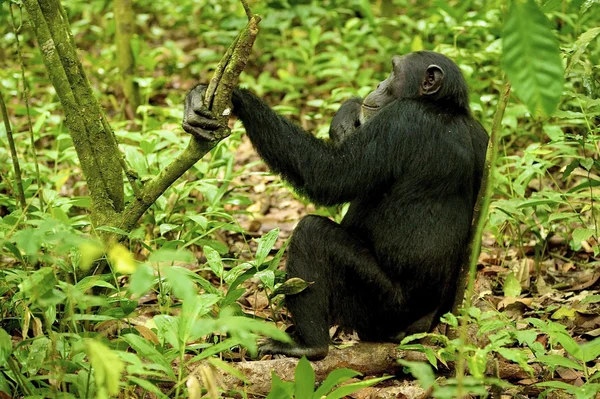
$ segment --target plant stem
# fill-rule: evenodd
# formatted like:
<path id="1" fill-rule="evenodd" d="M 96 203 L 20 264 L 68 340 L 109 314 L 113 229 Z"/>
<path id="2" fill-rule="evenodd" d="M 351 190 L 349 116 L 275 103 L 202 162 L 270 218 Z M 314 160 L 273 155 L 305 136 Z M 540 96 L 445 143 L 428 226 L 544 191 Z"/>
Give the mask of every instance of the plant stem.
<path id="1" fill-rule="evenodd" d="M 40 204 L 40 210 L 44 211 L 45 203 L 43 193 L 42 184 L 36 148 L 35 147 L 35 139 L 33 129 L 33 124 L 31 119 L 31 115 L 29 103 L 29 91 L 27 81 L 25 75 L 25 68 L 19 38 L 20 25 L 18 29 L 16 23 L 11 3 L 9 6 L 13 28 L 13 32 L 15 36 L 18 57 L 20 65 L 21 71 L 23 90 L 23 97 L 26 109 L 28 128 L 30 135 L 30 144 L 36 172 L 36 177 L 38 188 Z M 22 20 L 22 13 L 21 18 Z"/>
<path id="2" fill-rule="evenodd" d="M 0 111 L 1 111 L 4 123 L 13 165 L 15 174 L 15 178 L 17 190 L 17 198 L 19 201 L 23 210 L 25 210 L 26 206 L 26 202 L 21 176 L 21 171 L 15 145 L 6 107 L 4 100 L 2 90 L 0 86 Z"/>
<path id="3" fill-rule="evenodd" d="M 464 347 L 467 341 L 467 330 L 468 324 L 467 315 L 467 311 L 471 306 L 477 267 L 481 246 L 483 230 L 488 219 L 488 213 L 494 186 L 493 183 L 493 177 L 496 165 L 500 136 L 499 132 L 508 101 L 510 96 L 511 86 L 507 81 L 498 102 L 492 126 L 491 134 L 488 144 L 484 174 L 481 191 L 485 194 L 480 198 L 481 202 L 481 207 L 476 229 L 473 237 L 472 250 L 470 255 L 469 274 L 468 281 L 460 325 L 460 340 L 462 344 L 459 347 L 459 352 L 456 369 L 457 387 L 457 396 L 460 398 L 465 395 L 464 388 L 465 356 Z"/>

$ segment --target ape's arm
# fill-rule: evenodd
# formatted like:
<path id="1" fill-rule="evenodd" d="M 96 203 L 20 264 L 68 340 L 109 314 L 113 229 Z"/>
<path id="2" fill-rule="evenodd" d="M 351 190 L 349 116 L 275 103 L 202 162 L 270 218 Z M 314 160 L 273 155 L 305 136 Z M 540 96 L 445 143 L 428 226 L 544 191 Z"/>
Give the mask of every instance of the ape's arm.
<path id="1" fill-rule="evenodd" d="M 360 116 L 362 101 L 362 99 L 358 97 L 354 97 L 344 102 L 333 117 L 330 127 L 329 134 L 331 141 L 338 146 L 360 127 Z"/>
<path id="2" fill-rule="evenodd" d="M 232 101 L 235 113 L 243 123 L 249 137 L 258 152 L 272 170 L 279 173 L 296 188 L 315 202 L 324 205 L 330 205 L 350 201 L 365 193 L 372 193 L 378 186 L 385 185 L 392 177 L 391 155 L 388 136 L 392 133 L 382 125 L 372 125 L 370 129 L 351 136 L 339 147 L 334 147 L 309 134 L 283 117 L 275 113 L 269 106 L 248 90 L 236 89 L 233 93 Z"/>

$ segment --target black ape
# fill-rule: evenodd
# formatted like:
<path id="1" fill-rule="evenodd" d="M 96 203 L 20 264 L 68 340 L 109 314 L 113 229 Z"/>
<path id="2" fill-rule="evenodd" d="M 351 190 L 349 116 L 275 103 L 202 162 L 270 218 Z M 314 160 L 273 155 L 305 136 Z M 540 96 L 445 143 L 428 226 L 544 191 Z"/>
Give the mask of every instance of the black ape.
<path id="1" fill-rule="evenodd" d="M 402 334 L 429 330 L 440 315 L 451 309 L 458 271 L 465 253 L 474 205 L 481 180 L 488 137 L 484 129 L 470 114 L 467 86 L 458 67 L 448 57 L 432 52 L 418 52 L 394 58 L 392 74 L 361 102 L 352 98 L 341 107 L 332 122 L 331 133 L 335 146 L 321 141 L 272 111 L 266 104 L 249 91 L 237 88 L 232 96 L 233 111 L 241 120 L 255 148 L 269 166 L 315 203 L 329 205 L 350 202 L 349 210 L 340 225 L 324 217 L 307 216 L 298 224 L 291 241 L 287 266 L 288 277 L 298 277 L 315 283 L 301 293 L 287 297 L 286 301 L 295 323 L 294 346 L 271 340 L 261 346 L 261 352 L 320 358 L 328 354 L 328 328 L 333 324 L 355 329 L 363 340 L 376 341 L 395 340 Z M 207 117 L 199 87 L 188 93 L 184 123 L 185 130 L 203 138 L 214 129 L 214 120 Z"/>

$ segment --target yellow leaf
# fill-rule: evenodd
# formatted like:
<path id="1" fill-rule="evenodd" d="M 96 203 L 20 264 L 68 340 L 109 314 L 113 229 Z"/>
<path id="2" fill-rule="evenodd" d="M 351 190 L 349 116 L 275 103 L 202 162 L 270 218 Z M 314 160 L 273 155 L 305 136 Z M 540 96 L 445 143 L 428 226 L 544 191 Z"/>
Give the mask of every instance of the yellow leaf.
<path id="1" fill-rule="evenodd" d="M 63 186 L 71 176 L 69 173 L 61 173 L 54 179 L 55 189 L 58 193 L 59 192 Z"/>
<path id="2" fill-rule="evenodd" d="M 565 307 L 566 306 L 562 306 L 555 312 L 551 315 L 551 318 L 555 320 L 559 320 L 565 318 L 572 320 L 574 320 L 576 316 L 576 312 L 574 309 Z"/>
<path id="3" fill-rule="evenodd" d="M 90 240 L 80 245 L 79 249 L 80 251 L 80 259 L 79 266 L 81 270 L 87 271 L 90 269 L 94 261 L 96 261 L 104 252 L 102 245 L 97 242 Z"/>
<path id="4" fill-rule="evenodd" d="M 411 51 L 415 52 L 424 50 L 422 38 L 418 35 L 415 35 L 413 39 L 411 45 Z"/>
<path id="5" fill-rule="evenodd" d="M 137 269 L 137 264 L 133 256 L 126 247 L 120 244 L 114 244 L 111 248 L 108 253 L 108 258 L 111 264 L 115 271 L 124 274 L 132 274 Z"/>
<path id="6" fill-rule="evenodd" d="M 106 397 L 118 394 L 120 381 L 124 367 L 123 363 L 113 350 L 100 342 L 89 339 L 85 339 L 86 351 L 94 372 L 95 382 L 98 388 L 98 397 Z"/>

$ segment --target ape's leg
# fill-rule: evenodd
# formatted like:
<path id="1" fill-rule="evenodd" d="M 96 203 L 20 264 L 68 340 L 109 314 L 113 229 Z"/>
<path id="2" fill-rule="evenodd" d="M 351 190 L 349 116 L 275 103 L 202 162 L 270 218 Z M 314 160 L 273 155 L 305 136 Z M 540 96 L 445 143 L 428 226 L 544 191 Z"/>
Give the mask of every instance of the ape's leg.
<path id="1" fill-rule="evenodd" d="M 370 295 L 372 286 L 389 300 L 396 290 L 389 279 L 381 270 L 372 254 L 360 241 L 337 224 L 323 217 L 315 216 L 307 216 L 299 223 L 292 237 L 288 254 L 287 272 L 289 278 L 298 277 L 313 284 L 299 294 L 286 296 L 286 303 L 295 324 L 294 345 L 286 344 L 271 340 L 260 346 L 260 354 L 277 353 L 298 357 L 305 355 L 313 359 L 323 358 L 327 353 L 329 341 L 329 327 L 337 322 L 349 327 L 358 327 L 354 321 L 359 319 L 361 324 L 367 325 L 372 321 L 368 309 L 377 306 L 377 298 Z"/>

